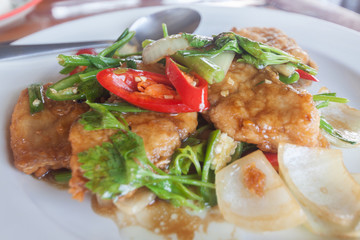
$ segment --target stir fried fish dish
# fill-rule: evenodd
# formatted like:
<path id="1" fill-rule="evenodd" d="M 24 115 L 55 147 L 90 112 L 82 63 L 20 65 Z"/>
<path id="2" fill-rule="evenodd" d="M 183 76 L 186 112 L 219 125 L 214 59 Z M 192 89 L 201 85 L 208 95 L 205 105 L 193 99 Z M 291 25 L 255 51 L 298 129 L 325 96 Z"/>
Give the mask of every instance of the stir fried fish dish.
<path id="1" fill-rule="evenodd" d="M 211 37 L 184 33 L 168 36 L 164 24 L 164 39 L 144 41 L 142 52 L 124 53 L 123 48 L 136 33 L 126 30 L 114 44 L 98 52 L 93 49 L 80 50 L 76 55 L 58 55 L 64 78 L 56 82 L 43 85 L 34 83 L 21 93 L 13 112 L 10 128 L 10 141 L 16 169 L 40 179 L 52 178 L 66 183 L 73 198 L 81 201 L 89 195 L 93 196 L 93 205 L 107 208 L 121 219 L 120 227 L 139 225 L 165 237 L 175 234 L 179 239 L 192 239 L 197 231 L 204 231 L 205 220 L 196 216 L 197 212 L 206 212 L 207 220 L 220 222 L 225 221 L 244 230 L 260 232 L 282 230 L 303 225 L 316 234 L 331 236 L 359 237 L 360 185 L 344 167 L 340 151 L 331 147 L 356 147 L 360 144 L 359 111 L 348 106 L 347 100 L 324 88 L 319 93 L 311 94 L 306 87 L 319 81 L 316 77 L 317 67 L 310 57 L 294 40 L 278 29 L 256 27 L 230 30 Z M 154 226 L 155 219 L 166 219 L 167 223 L 159 222 L 159 226 Z M 176 222 L 170 213 L 182 214 Z M 329 174 L 338 180 L 337 185 L 330 179 Z"/>

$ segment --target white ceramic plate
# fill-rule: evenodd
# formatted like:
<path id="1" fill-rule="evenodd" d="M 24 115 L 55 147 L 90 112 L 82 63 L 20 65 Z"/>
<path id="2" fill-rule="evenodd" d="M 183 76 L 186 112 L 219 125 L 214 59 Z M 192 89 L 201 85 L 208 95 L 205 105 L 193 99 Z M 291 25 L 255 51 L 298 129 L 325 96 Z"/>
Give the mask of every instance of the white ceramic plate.
<path id="1" fill-rule="evenodd" d="M 0 206 L 0 238 L 5 240 L 12 239 L 59 239 L 63 240 L 82 239 L 90 240 L 107 239 L 121 239 L 117 228 L 111 220 L 95 214 L 92 210 L 88 200 L 82 203 L 72 200 L 69 194 L 65 191 L 56 189 L 43 182 L 38 181 L 16 170 L 11 163 L 12 157 L 9 147 L 9 124 L 12 110 L 17 100 L 20 91 L 32 83 L 54 81 L 58 80 L 60 76 L 57 72 L 61 69 L 57 63 L 55 54 L 13 61 L 0 62 L 0 74 L 1 78 L 0 99 L 3 114 L 0 119 L 2 136 L 0 154 L 0 187 L 1 191 Z M 265 9 L 251 8 L 226 8 L 201 6 L 196 8 L 202 14 L 202 21 L 196 32 L 200 34 L 209 35 L 229 30 L 233 26 L 240 27 L 257 26 L 276 27 L 283 30 L 309 52 L 311 56 L 319 65 L 319 77 L 322 81 L 310 90 L 314 91 L 324 85 L 337 93 L 350 99 L 353 107 L 360 108 L 360 70 L 358 61 L 360 37 L 359 33 L 327 22 L 299 15 Z M 75 41 L 109 39 L 115 39 L 123 29 L 139 17 L 162 9 L 156 7 L 116 12 L 83 19 L 59 25 L 37 33 L 22 39 L 17 43 L 47 43 L 60 41 Z M 321 239 L 300 227 L 281 232 L 257 234 L 237 231 L 236 235 L 243 239 Z M 344 153 L 346 166 L 353 172 L 360 172 L 360 149 L 347 150 Z M 218 227 L 210 232 L 218 232 L 207 239 L 223 236 L 229 230 L 226 226 Z M 146 237 L 137 235 L 137 239 L 149 239 Z"/>

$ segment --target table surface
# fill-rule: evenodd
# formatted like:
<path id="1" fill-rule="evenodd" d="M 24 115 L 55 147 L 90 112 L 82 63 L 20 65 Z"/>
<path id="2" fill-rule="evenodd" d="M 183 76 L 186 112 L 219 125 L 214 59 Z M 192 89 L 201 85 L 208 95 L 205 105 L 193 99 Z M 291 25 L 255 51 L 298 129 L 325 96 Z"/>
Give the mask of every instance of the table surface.
<path id="1" fill-rule="evenodd" d="M 83 13 L 63 18 L 55 18 L 52 10 L 57 6 L 66 6 L 78 10 L 81 4 L 94 2 L 94 0 L 85 0 L 81 1 L 67 0 L 43 0 L 23 21 L 15 26 L 10 27 L 0 28 L 0 42 L 13 41 L 38 31 L 64 22 L 91 15 L 99 14 L 105 12 L 133 8 L 164 5 L 169 2 L 179 4 L 184 3 L 184 1 L 176 0 L 172 1 L 154 0 L 138 0 L 129 1 L 109 0 L 102 1 L 102 3 L 113 4 L 110 10 L 100 10 L 90 13 Z M 200 1 L 193 2 L 204 4 L 218 4 L 239 6 L 254 5 L 259 7 L 274 8 L 290 12 L 294 12 L 323 19 L 355 30 L 360 32 L 360 14 L 354 12 L 336 5 L 324 1 L 306 0 L 248 0 L 226 1 Z M 190 1 L 186 1 L 188 5 Z"/>

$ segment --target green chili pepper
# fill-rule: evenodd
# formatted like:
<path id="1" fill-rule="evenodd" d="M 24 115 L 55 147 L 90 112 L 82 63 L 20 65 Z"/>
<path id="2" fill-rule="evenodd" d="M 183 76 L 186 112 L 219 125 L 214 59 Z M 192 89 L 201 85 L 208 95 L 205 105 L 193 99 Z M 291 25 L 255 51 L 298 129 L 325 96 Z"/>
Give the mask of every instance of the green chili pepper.
<path id="1" fill-rule="evenodd" d="M 288 77 L 285 76 L 281 74 L 279 74 L 279 80 L 284 83 L 287 84 L 291 84 L 297 82 L 300 78 L 299 74 L 296 72 L 293 73 L 293 74 Z"/>
<path id="2" fill-rule="evenodd" d="M 42 111 L 44 108 L 44 100 L 42 92 L 43 88 L 41 84 L 33 84 L 28 87 L 29 102 L 30 108 L 30 113 L 33 114 Z"/>
<path id="3" fill-rule="evenodd" d="M 204 182 L 214 182 L 215 180 L 215 174 L 213 170 L 211 170 L 211 165 L 214 158 L 216 144 L 221 133 L 220 130 L 215 130 L 210 133 L 208 140 L 208 143 L 206 151 L 204 160 L 202 176 L 201 180 Z M 215 189 L 213 189 L 201 187 L 200 190 L 201 194 L 203 197 L 206 203 L 212 206 L 216 205 L 217 201 L 216 196 Z"/>

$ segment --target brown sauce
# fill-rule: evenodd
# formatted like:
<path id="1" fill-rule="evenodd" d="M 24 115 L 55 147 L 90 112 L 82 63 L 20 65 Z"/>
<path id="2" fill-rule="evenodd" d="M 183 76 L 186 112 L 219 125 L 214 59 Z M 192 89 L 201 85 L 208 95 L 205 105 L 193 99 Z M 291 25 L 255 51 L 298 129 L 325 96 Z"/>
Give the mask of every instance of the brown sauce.
<path id="1" fill-rule="evenodd" d="M 256 167 L 255 163 L 252 163 L 245 166 L 243 176 L 244 185 L 252 192 L 261 197 L 262 196 L 264 195 L 265 179 L 265 174 L 260 170 Z"/>
<path id="2" fill-rule="evenodd" d="M 134 215 L 126 215 L 122 213 L 110 202 L 100 202 L 93 196 L 92 203 L 92 207 L 95 212 L 100 215 L 111 218 L 116 223 L 120 230 L 126 227 L 135 226 L 139 226 L 152 232 L 166 239 L 172 239 L 172 236 L 176 235 L 177 239 L 182 240 L 193 239 L 197 231 L 202 231 L 206 233 L 211 222 L 225 222 L 218 208 L 214 207 L 209 209 L 204 213 L 198 214 L 193 213 L 183 208 L 178 208 L 165 201 L 157 200 L 151 205 L 147 206 L 144 210 Z"/>

